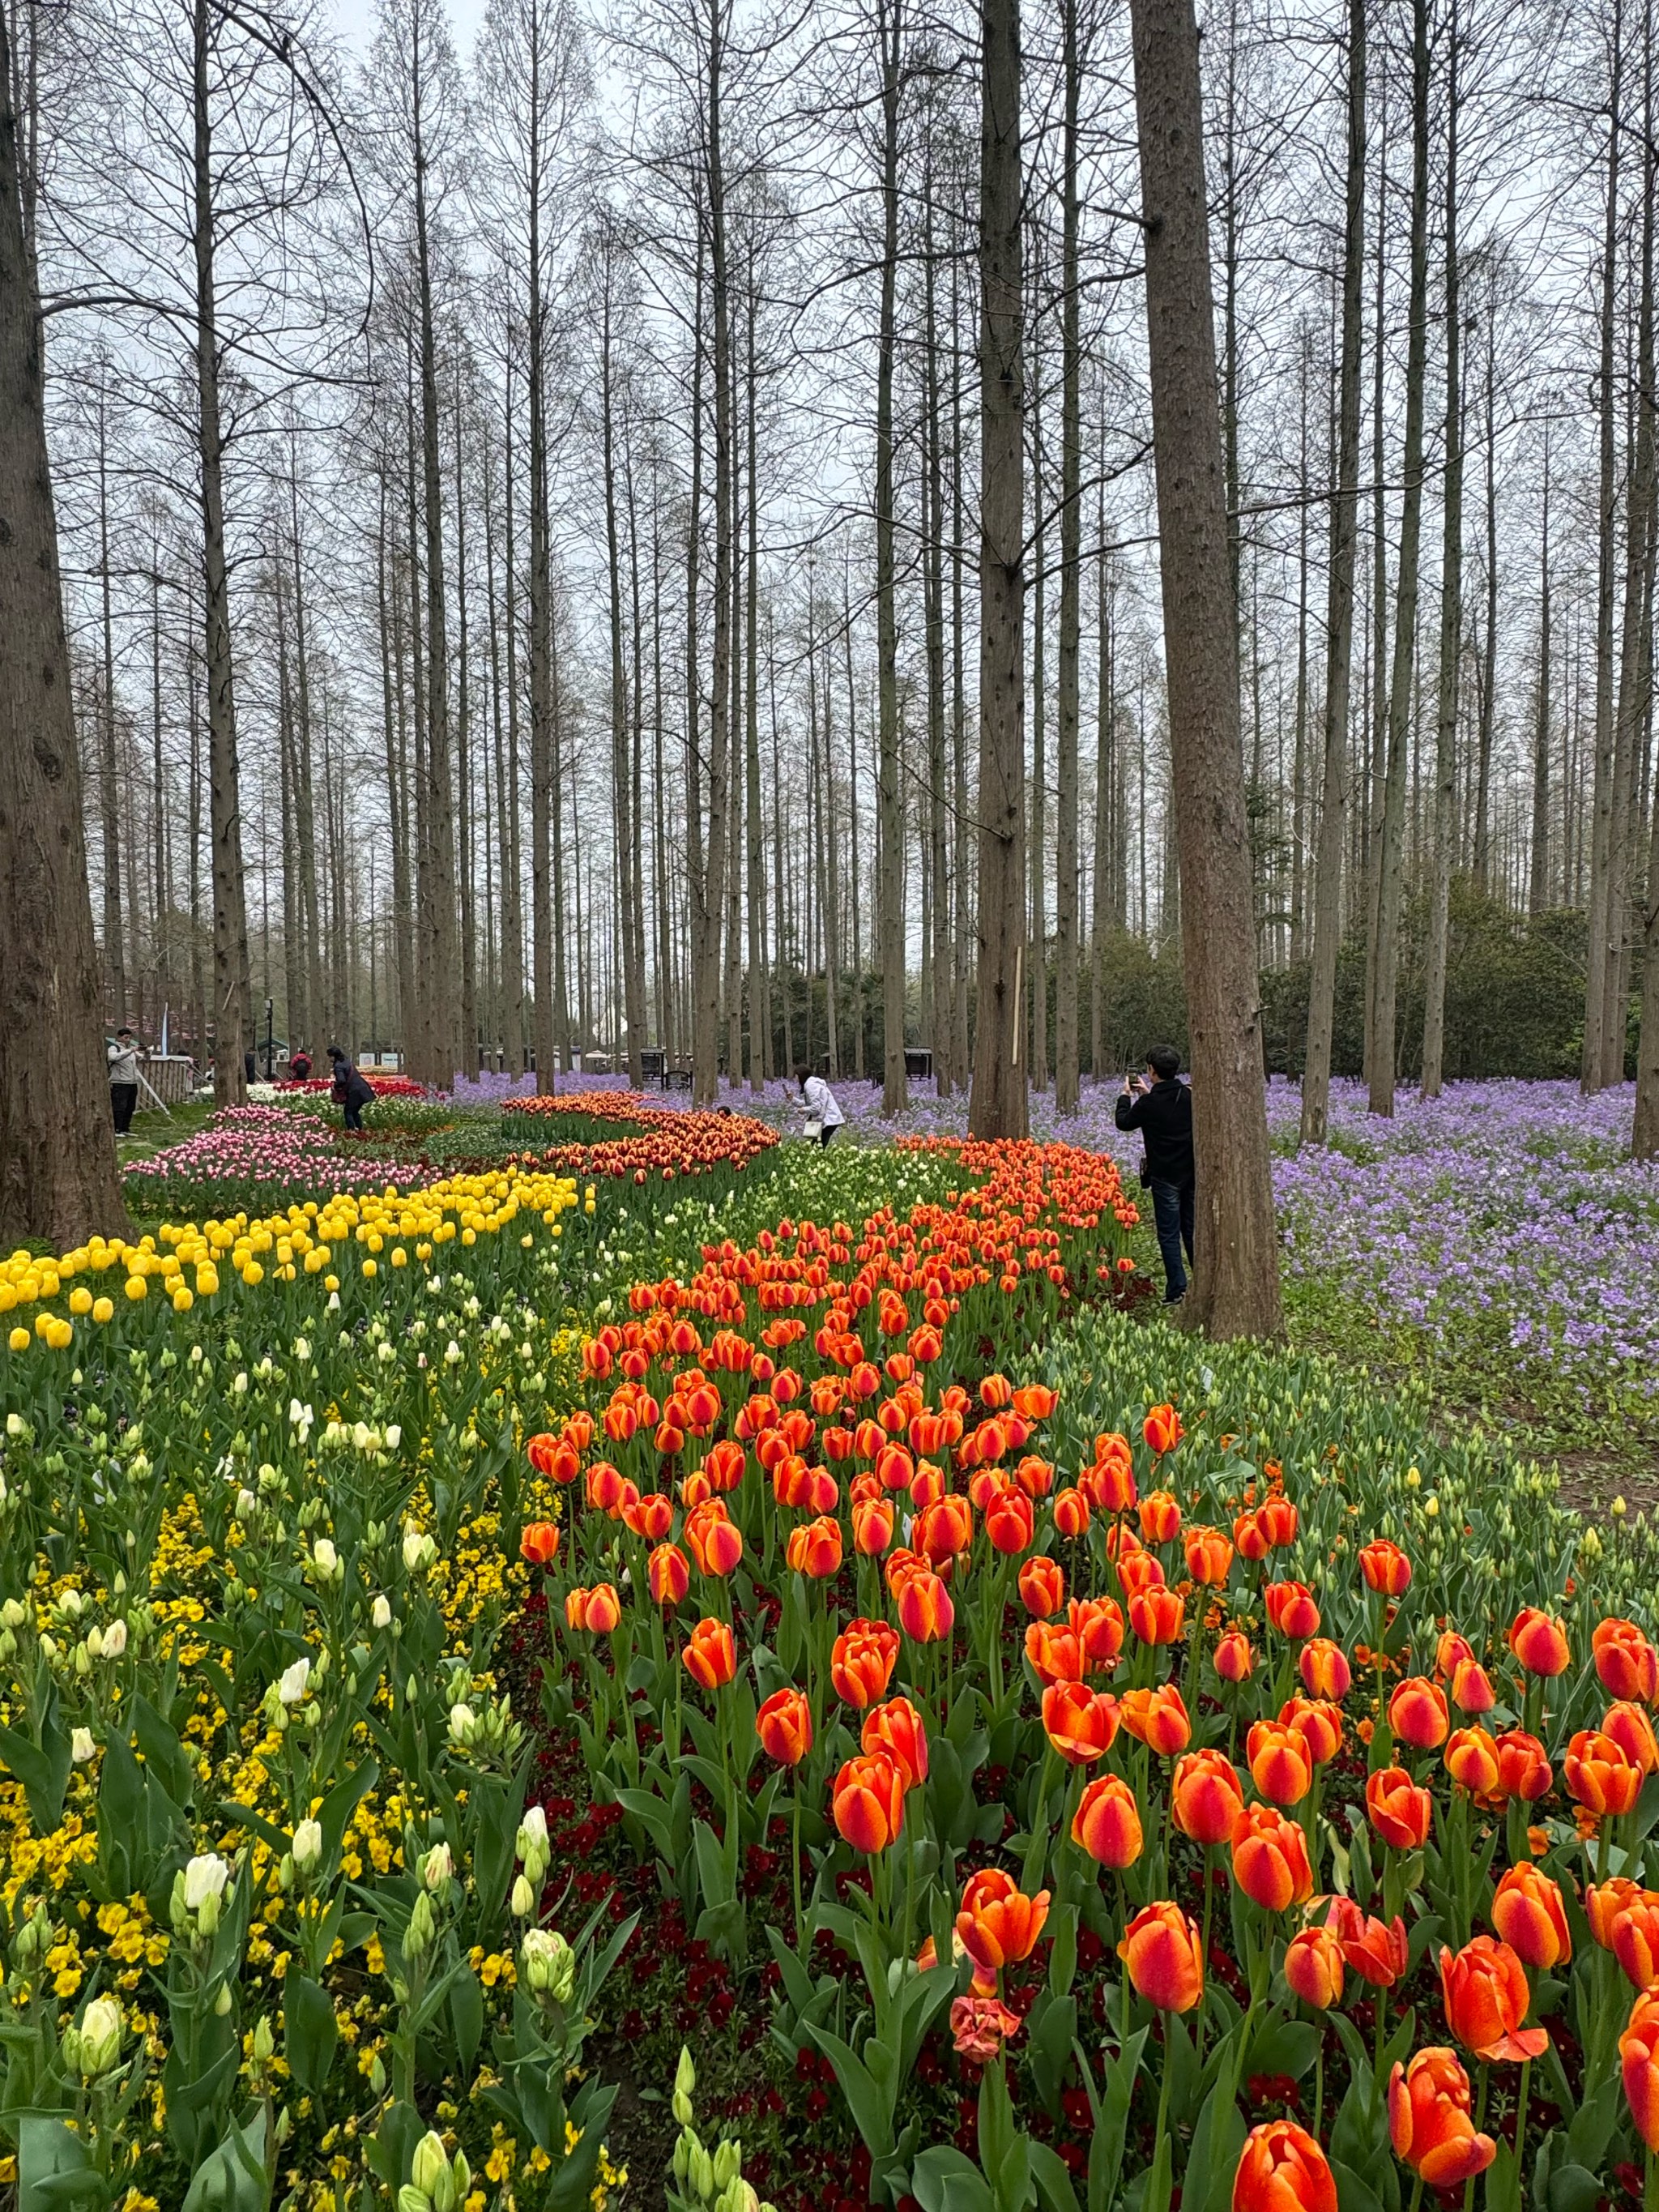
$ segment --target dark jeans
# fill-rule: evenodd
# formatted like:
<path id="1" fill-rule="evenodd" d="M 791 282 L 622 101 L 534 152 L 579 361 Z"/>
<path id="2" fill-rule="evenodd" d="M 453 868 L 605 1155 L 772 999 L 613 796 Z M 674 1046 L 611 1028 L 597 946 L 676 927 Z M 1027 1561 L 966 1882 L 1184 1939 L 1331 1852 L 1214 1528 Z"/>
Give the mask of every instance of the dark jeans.
<path id="1" fill-rule="evenodd" d="M 1194 1249 L 1194 1185 L 1191 1181 L 1179 1185 L 1155 1179 L 1149 1185 L 1152 1200 L 1156 1231 L 1166 1275 L 1165 1303 L 1175 1303 L 1183 1296 L 1188 1285 L 1187 1272 L 1182 1264 L 1182 1246 L 1188 1263 L 1192 1263 Z"/>
<path id="2" fill-rule="evenodd" d="M 820 1130 L 819 1141 L 822 1149 L 828 1147 L 840 1126 L 839 1124 L 824 1124 Z"/>
<path id="3" fill-rule="evenodd" d="M 360 1102 L 349 1098 L 343 1102 L 343 1127 L 349 1131 L 362 1131 L 363 1127 L 362 1117 L 362 1105 Z"/>
<path id="4" fill-rule="evenodd" d="M 114 1128 L 118 1135 L 129 1133 L 137 1095 L 137 1085 L 134 1084 L 111 1084 L 110 1092 Z"/>

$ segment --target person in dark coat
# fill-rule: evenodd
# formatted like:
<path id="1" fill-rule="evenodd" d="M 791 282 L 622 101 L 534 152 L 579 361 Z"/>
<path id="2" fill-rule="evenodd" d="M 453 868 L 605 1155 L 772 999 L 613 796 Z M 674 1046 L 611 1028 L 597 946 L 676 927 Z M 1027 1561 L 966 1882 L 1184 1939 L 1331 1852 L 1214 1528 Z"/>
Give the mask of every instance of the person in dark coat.
<path id="1" fill-rule="evenodd" d="M 331 1045 L 327 1049 L 332 1073 L 331 1100 L 343 1108 L 344 1129 L 359 1131 L 362 1130 L 362 1109 L 374 1101 L 374 1094 L 371 1085 L 337 1045 Z"/>
<path id="2" fill-rule="evenodd" d="M 1182 1250 L 1188 1265 L 1193 1261 L 1195 1183 L 1191 1090 L 1179 1080 L 1180 1056 L 1173 1048 L 1158 1045 L 1149 1053 L 1146 1076 L 1127 1077 L 1115 1109 L 1115 1126 L 1122 1131 L 1139 1130 L 1146 1150 L 1140 1181 L 1152 1194 L 1156 1230 L 1166 1276 L 1165 1304 L 1179 1304 L 1188 1285 Z"/>

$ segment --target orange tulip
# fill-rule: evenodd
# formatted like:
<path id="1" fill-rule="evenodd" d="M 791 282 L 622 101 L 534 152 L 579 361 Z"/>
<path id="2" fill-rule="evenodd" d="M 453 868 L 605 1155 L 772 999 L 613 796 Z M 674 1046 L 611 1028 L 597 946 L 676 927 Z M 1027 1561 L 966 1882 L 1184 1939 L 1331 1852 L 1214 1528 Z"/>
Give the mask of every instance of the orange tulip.
<path id="1" fill-rule="evenodd" d="M 1296 1729 L 1276 1722 L 1263 1720 L 1252 1725 L 1247 1741 L 1247 1757 L 1255 1789 L 1278 1806 L 1293 1806 L 1305 1797 L 1312 1785 L 1313 1763 L 1305 1741 Z"/>
<path id="2" fill-rule="evenodd" d="M 1268 1584 L 1263 1593 L 1263 1601 L 1269 1621 L 1277 1632 L 1291 1640 L 1301 1640 L 1318 1635 L 1321 1615 L 1309 1588 L 1300 1582 L 1289 1580 Z"/>
<path id="3" fill-rule="evenodd" d="M 913 1532 L 914 1547 L 935 1565 L 969 1548 L 974 1535 L 971 1502 L 960 1493 L 946 1492 L 917 1512 Z"/>
<path id="4" fill-rule="evenodd" d="M 712 1499 L 688 1515 L 682 1534 L 702 1573 L 708 1577 L 724 1578 L 733 1571 L 743 1557 L 743 1540 L 740 1530 L 725 1516 L 723 1505 Z"/>
<path id="5" fill-rule="evenodd" d="M 831 1683 L 840 1698 L 857 1710 L 864 1710 L 884 1696 L 898 1656 L 901 1639 L 887 1622 L 860 1618 L 854 1620 L 836 1638 L 831 1653 Z"/>
<path id="6" fill-rule="evenodd" d="M 1137 1993 L 1160 2010 L 1185 2014 L 1200 2002 L 1204 1986 L 1204 1965 L 1200 1929 L 1174 1902 L 1162 1901 L 1148 1904 L 1130 1920 L 1117 1949 Z"/>
<path id="7" fill-rule="evenodd" d="M 764 1701 L 756 1715 L 757 1736 L 768 1756 L 781 1766 L 794 1767 L 812 1747 L 813 1733 L 810 1704 L 804 1692 L 788 1686 L 775 1692 Z"/>
<path id="8" fill-rule="evenodd" d="M 867 1711 L 860 1734 L 860 1747 L 865 1753 L 885 1753 L 899 1768 L 906 1790 L 927 1780 L 928 1771 L 928 1747 L 924 1723 L 919 1711 L 908 1698 L 900 1695 Z"/>
<path id="9" fill-rule="evenodd" d="M 1046 1620 L 1057 1612 L 1065 1601 L 1065 1574 L 1059 1562 L 1045 1555 L 1038 1555 L 1025 1561 L 1020 1569 L 1018 1582 L 1018 1593 L 1027 1610 L 1036 1620 Z"/>
<path id="10" fill-rule="evenodd" d="M 1541 1742 L 1534 1736 L 1519 1729 L 1507 1730 L 1495 1740 L 1498 1766 L 1498 1793 L 1530 1803 L 1546 1795 L 1552 1784 L 1553 1773 Z"/>
<path id="11" fill-rule="evenodd" d="M 1622 1701 L 1613 1704 L 1603 1717 L 1601 1733 L 1620 1745 L 1628 1758 L 1645 1777 L 1659 1770 L 1659 1746 L 1651 1720 L 1638 1703 Z"/>
<path id="12" fill-rule="evenodd" d="M 1254 1668 L 1254 1653 L 1248 1638 L 1241 1629 L 1229 1629 L 1218 1640 L 1213 1656 L 1218 1678 L 1237 1684 L 1249 1679 Z"/>
<path id="13" fill-rule="evenodd" d="M 1220 1749 L 1211 1747 L 1187 1753 L 1176 1764 L 1171 1784 L 1171 1815 L 1177 1828 L 1193 1840 L 1206 1847 L 1231 1842 L 1243 1808 L 1243 1793 L 1235 1768 Z"/>
<path id="14" fill-rule="evenodd" d="M 1421 1847 L 1431 1825 L 1432 1800 L 1429 1790 L 1414 1784 L 1405 1769 L 1395 1766 L 1374 1771 L 1368 1778 L 1365 1794 L 1368 1819 L 1384 1844 L 1402 1850 Z"/>
<path id="15" fill-rule="evenodd" d="M 1180 1505 L 1170 1492 L 1160 1490 L 1150 1493 L 1139 1502 L 1138 1516 L 1142 1540 L 1150 1544 L 1160 1544 L 1172 1540 L 1180 1531 L 1182 1518 Z"/>
<path id="16" fill-rule="evenodd" d="M 1645 1890 L 1626 1900 L 1613 1920 L 1611 1948 L 1621 1968 L 1638 1990 L 1648 1989 L 1659 1982 L 1659 1893 Z"/>
<path id="17" fill-rule="evenodd" d="M 1438 1685 L 1423 1675 L 1402 1679 L 1390 1696 L 1388 1711 L 1389 1725 L 1396 1739 L 1418 1751 L 1437 1750 L 1446 1740 L 1450 1724 L 1446 1695 Z"/>
<path id="18" fill-rule="evenodd" d="M 1467 2072 L 1453 2051 L 1445 2047 L 1429 2047 L 1414 2055 L 1408 2066 L 1395 2063 L 1389 2087 L 1389 2132 L 1395 2153 L 1428 2186 L 1444 2191 L 1463 2185 L 1491 2166 L 1497 2154 L 1493 2139 L 1474 2130 L 1470 2108 L 1470 2086 Z"/>
<path id="19" fill-rule="evenodd" d="M 1477 1725 L 1455 1730 L 1443 1747 L 1443 1760 L 1453 1781 L 1478 1796 L 1488 1795 L 1497 1788 L 1499 1778 L 1499 1765 L 1496 1743 L 1487 1732 Z"/>
<path id="20" fill-rule="evenodd" d="M 1372 1592 L 1392 1597 L 1401 1597 L 1411 1585 L 1412 1567 L 1405 1554 L 1393 1540 L 1379 1536 L 1363 1547 L 1358 1554 L 1363 1577 Z"/>
<path id="21" fill-rule="evenodd" d="M 1569 1792 L 1589 1811 L 1599 1816 L 1624 1814 L 1633 1808 L 1644 1782 L 1642 1770 L 1627 1757 L 1621 1744 L 1597 1730 L 1579 1730 L 1571 1738 L 1564 1759 L 1564 1775 Z"/>
<path id="22" fill-rule="evenodd" d="M 1182 1425 L 1173 1405 L 1165 1403 L 1152 1407 L 1147 1413 L 1143 1426 L 1143 1434 L 1147 1446 L 1157 1455 L 1161 1456 L 1177 1449 L 1184 1433 Z"/>
<path id="23" fill-rule="evenodd" d="M 1091 1513 L 1088 1499 L 1082 1490 L 1075 1486 L 1066 1486 L 1055 1494 L 1053 1508 L 1054 1522 L 1056 1534 L 1065 1540 L 1076 1540 L 1085 1534 L 1091 1523 Z"/>
<path id="24" fill-rule="evenodd" d="M 1104 1755 L 1117 1733 L 1118 1716 L 1115 1700 L 1080 1683 L 1056 1682 L 1043 1690 L 1041 1717 L 1048 1742 L 1062 1759 L 1073 1765 L 1089 1765 Z"/>
<path id="25" fill-rule="evenodd" d="M 1390 1923 L 1366 1915 L 1352 1898 L 1333 1898 L 1326 1923 L 1336 1935 L 1346 1963 L 1374 1987 L 1389 1988 L 1403 1976 L 1409 1964 L 1409 1947 L 1403 1919 L 1397 1916 Z"/>
<path id="26" fill-rule="evenodd" d="M 735 1677 L 736 1655 L 732 1631 L 726 1622 L 707 1617 L 696 1625 L 682 1652 L 683 1662 L 693 1680 L 704 1689 L 712 1689 L 729 1684 Z"/>
<path id="27" fill-rule="evenodd" d="M 1449 1685 L 1451 1701 L 1463 1714 L 1485 1713 L 1493 1709 L 1497 1701 L 1496 1693 L 1486 1668 L 1471 1657 L 1459 1661 L 1451 1672 Z"/>
<path id="28" fill-rule="evenodd" d="M 636 1504 L 623 1516 L 631 1531 L 643 1540 L 653 1544 L 666 1538 L 672 1526 L 674 1508 L 672 1498 L 661 1492 L 652 1492 L 640 1498 Z"/>
<path id="29" fill-rule="evenodd" d="M 1116 1557 L 1119 1583 L 1127 1601 L 1146 1589 L 1164 1588 L 1168 1581 L 1162 1563 L 1154 1553 L 1137 1546 L 1132 1548 L 1125 1545 Z"/>
<path id="30" fill-rule="evenodd" d="M 996 1552 L 1010 1558 L 1029 1550 L 1034 1535 L 1034 1514 L 1030 1498 L 1019 1490 L 1004 1490 L 988 1505 L 985 1514 L 986 1534 Z"/>
<path id="31" fill-rule="evenodd" d="M 1534 1972 L 1548 1972 L 1571 1957 L 1571 1936 L 1559 1887 L 1528 1860 L 1510 1868 L 1498 1881 L 1491 1911 L 1492 1923 L 1499 1936 Z"/>
<path id="32" fill-rule="evenodd" d="M 568 1628 L 574 1632 L 584 1631 L 586 1626 L 586 1613 L 589 1592 L 586 1588 L 575 1587 L 566 1592 L 564 1599 L 564 1611 Z"/>
<path id="33" fill-rule="evenodd" d="M 1313 2008 L 1323 2010 L 1340 1999 L 1344 1981 L 1344 1956 L 1340 1942 L 1329 1926 L 1314 1926 L 1301 1930 L 1289 1942 L 1284 1962 L 1285 1978 L 1293 1994 Z"/>
<path id="34" fill-rule="evenodd" d="M 1294 1503 L 1279 1492 L 1270 1492 L 1257 1510 L 1256 1518 L 1270 1548 L 1286 1548 L 1296 1540 L 1299 1526 L 1299 1513 Z"/>
<path id="35" fill-rule="evenodd" d="M 1324 1700 L 1296 1695 L 1286 1701 L 1279 1716 L 1279 1723 L 1293 1729 L 1303 1739 L 1315 1767 L 1328 1764 L 1340 1748 L 1343 1736 L 1343 1717 L 1339 1707 Z"/>
<path id="36" fill-rule="evenodd" d="M 1600 1622 L 1592 1635 L 1592 1649 L 1598 1676 L 1610 1695 L 1618 1699 L 1652 1704 L 1659 1694 L 1659 1653 L 1634 1622 L 1613 1616 Z"/>
<path id="37" fill-rule="evenodd" d="M 954 1608 L 946 1586 L 937 1574 L 926 1571 L 906 1578 L 896 1601 L 900 1628 L 912 1641 L 918 1643 L 945 1640 L 950 1637 L 954 1621 Z"/>
<path id="38" fill-rule="evenodd" d="M 1144 1643 L 1155 1645 L 1181 1641 L 1185 1631 L 1185 1604 L 1178 1595 L 1167 1588 L 1151 1586 L 1136 1592 L 1129 1600 L 1128 1621 L 1136 1636 Z"/>
<path id="39" fill-rule="evenodd" d="M 1650 2150 L 1659 2154 L 1659 1990 L 1648 1990 L 1638 1996 L 1619 2045 L 1624 2089 L 1638 2132 Z"/>
<path id="40" fill-rule="evenodd" d="M 1264 1559 L 1272 1547 L 1270 1538 L 1257 1513 L 1253 1510 L 1237 1516 L 1233 1524 L 1233 1540 L 1238 1555 L 1248 1563 L 1256 1564 Z"/>
<path id="41" fill-rule="evenodd" d="M 560 1529 L 556 1523 L 545 1521 L 527 1522 L 522 1532 L 520 1541 L 521 1554 L 527 1562 L 544 1567 L 551 1564 L 559 1548 Z"/>
<path id="42" fill-rule="evenodd" d="M 1234 1546 L 1218 1528 L 1200 1526 L 1188 1529 L 1184 1541 L 1184 1553 L 1188 1573 L 1195 1583 L 1208 1588 L 1217 1588 L 1227 1583 L 1234 1553 Z"/>
<path id="43" fill-rule="evenodd" d="M 905 1790 L 902 1774 L 895 1760 L 884 1750 L 850 1759 L 841 1768 L 832 1790 L 832 1813 L 839 1833 L 856 1850 L 871 1855 L 883 1849 L 902 1832 Z"/>
<path id="44" fill-rule="evenodd" d="M 619 1595 L 614 1585 L 605 1583 L 595 1586 L 587 1592 L 584 1618 L 580 1625 L 592 1634 L 610 1634 L 619 1626 L 622 1608 Z"/>
<path id="45" fill-rule="evenodd" d="M 1047 1918 L 1050 1893 L 1045 1889 L 1032 1899 L 1019 1890 L 1012 1877 L 1001 1869 L 989 1867 L 976 1873 L 967 1885 L 955 1924 L 957 1936 L 975 1966 L 989 1975 L 1030 1956 Z"/>
<path id="46" fill-rule="evenodd" d="M 790 1570 L 812 1579 L 824 1580 L 838 1573 L 842 1563 L 842 1532 L 839 1519 L 827 1514 L 790 1530 L 786 1548 L 786 1560 Z"/>
<path id="47" fill-rule="evenodd" d="M 1185 1749 L 1191 1738 L 1191 1722 L 1179 1690 L 1170 1683 L 1156 1687 L 1131 1690 L 1119 1702 L 1119 1714 L 1122 1723 L 1134 1737 L 1159 1756 L 1173 1756 Z"/>
<path id="48" fill-rule="evenodd" d="M 861 1557 L 879 1557 L 892 1541 L 896 1516 L 890 1499 L 864 1499 L 854 1504 L 851 1511 L 854 1548 Z"/>
<path id="49" fill-rule="evenodd" d="M 1507 1644 L 1523 1670 L 1544 1678 L 1553 1678 L 1563 1673 L 1571 1662 L 1571 1654 L 1563 1621 L 1530 1606 L 1520 1611 L 1508 1632 Z"/>
<path id="50" fill-rule="evenodd" d="M 1304 1903 L 1312 1893 L 1312 1875 L 1303 1829 L 1268 1804 L 1247 1807 L 1237 1821 L 1231 1844 L 1233 1877 L 1245 1894 L 1268 1911 L 1283 1911 L 1292 1905 Z"/>
<path id="51" fill-rule="evenodd" d="M 684 1600 L 689 1589 L 690 1566 L 683 1553 L 672 1543 L 661 1543 L 653 1549 L 647 1563 L 648 1588 L 653 1601 L 659 1606 L 676 1606 Z"/>
<path id="52" fill-rule="evenodd" d="M 1530 2001 L 1524 1966 L 1509 1943 L 1480 1934 L 1455 1954 L 1444 1945 L 1440 1951 L 1440 1972 L 1446 2017 L 1453 2035 L 1482 2060 L 1520 2060 L 1539 2056 L 1549 2040 L 1543 2028 L 1526 2029 L 1521 2026 Z"/>
<path id="53" fill-rule="evenodd" d="M 1103 1671 L 1111 1669 L 1121 1650 L 1125 1632 L 1123 1614 L 1115 1600 L 1109 1596 L 1071 1601 L 1066 1623 L 1079 1645 L 1086 1672 Z"/>
<path id="54" fill-rule="evenodd" d="M 1110 1869 L 1121 1869 L 1137 1860 L 1143 1846 L 1143 1832 L 1137 1801 L 1128 1784 L 1119 1776 L 1105 1774 L 1090 1782 L 1082 1793 L 1071 1827 L 1072 1839 L 1097 1863 Z"/>
<path id="55" fill-rule="evenodd" d="M 1033 1620 L 1027 1627 L 1024 1642 L 1025 1655 L 1037 1677 L 1045 1686 L 1063 1680 L 1081 1681 L 1086 1668 L 1079 1638 L 1067 1627 L 1047 1621 Z"/>
<path id="56" fill-rule="evenodd" d="M 1349 1662 L 1339 1645 L 1328 1638 L 1314 1638 L 1304 1645 L 1298 1657 L 1298 1670 L 1306 1690 L 1312 1696 L 1340 1702 L 1347 1693 L 1352 1678 Z"/>
<path id="57" fill-rule="evenodd" d="M 1619 1915 L 1630 1905 L 1645 1894 L 1640 1884 L 1627 1876 L 1613 1876 L 1599 1885 L 1592 1885 L 1585 1891 L 1585 1909 L 1593 1937 L 1599 1947 L 1609 1952 L 1613 1950 L 1613 1930 Z"/>
<path id="58" fill-rule="evenodd" d="M 1314 2136 L 1293 2121 L 1279 2120 L 1255 2126 L 1248 2136 L 1234 2180 L 1232 2212 L 1336 2212 L 1337 2197 L 1334 2177 L 1324 2152 Z"/>

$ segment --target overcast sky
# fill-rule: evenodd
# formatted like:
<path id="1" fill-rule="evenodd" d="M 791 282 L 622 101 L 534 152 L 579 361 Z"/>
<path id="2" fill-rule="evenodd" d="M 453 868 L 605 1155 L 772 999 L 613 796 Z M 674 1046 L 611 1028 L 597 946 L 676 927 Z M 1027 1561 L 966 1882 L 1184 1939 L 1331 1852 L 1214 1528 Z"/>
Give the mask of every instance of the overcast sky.
<path id="1" fill-rule="evenodd" d="M 367 56 L 372 39 L 375 11 L 374 0 L 330 0 L 331 15 L 338 30 L 359 56 Z M 470 62 L 474 40 L 484 12 L 484 0 L 447 0 L 447 11 L 459 58 L 465 64 Z"/>

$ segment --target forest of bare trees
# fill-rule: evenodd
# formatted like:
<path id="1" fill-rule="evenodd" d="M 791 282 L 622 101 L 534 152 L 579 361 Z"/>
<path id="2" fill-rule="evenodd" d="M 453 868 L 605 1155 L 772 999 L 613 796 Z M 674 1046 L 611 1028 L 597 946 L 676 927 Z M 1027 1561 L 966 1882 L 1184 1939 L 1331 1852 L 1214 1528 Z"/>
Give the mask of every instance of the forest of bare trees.
<path id="1" fill-rule="evenodd" d="M 1659 810 L 1653 805 L 1655 58 L 1650 3 L 1364 0 L 1288 12 L 1223 0 L 1200 22 L 1213 339 L 1219 548 L 1154 454 L 1159 319 L 1146 295 L 1169 234 L 1155 206 L 1129 10 L 1089 0 L 738 7 L 736 0 L 491 0 L 461 38 L 441 0 L 377 0 L 372 19 L 229 0 L 6 0 L 23 267 L 37 293 L 102 1020 L 214 1060 L 219 1098 L 234 1103 L 256 1036 L 401 1057 L 421 1077 L 611 1065 L 637 1081 L 648 1048 L 690 1070 L 698 1101 L 811 1061 L 905 1103 L 907 1045 L 928 1048 L 939 1090 L 975 1089 L 975 1127 L 1018 1131 L 1031 1085 L 1066 1109 L 1167 1028 L 1305 1072 L 1304 1136 L 1321 1138 L 1332 1067 L 1363 1067 L 1381 1113 L 1397 1081 L 1483 1071 L 1462 1011 L 1500 970 L 1549 1002 L 1553 1027 L 1510 1045 L 1599 1088 L 1633 1065 L 1643 993 L 1655 1002 L 1638 1146 L 1659 1146 Z M 1216 744 L 1243 770 L 1236 791 L 1193 781 Z M 1192 951 L 1222 932 L 1230 969 L 1196 985 Z M 1197 532 L 1182 599 L 1166 564 L 1181 528 Z M 1201 862 L 1218 843 L 1240 862 L 1219 892 Z"/>

